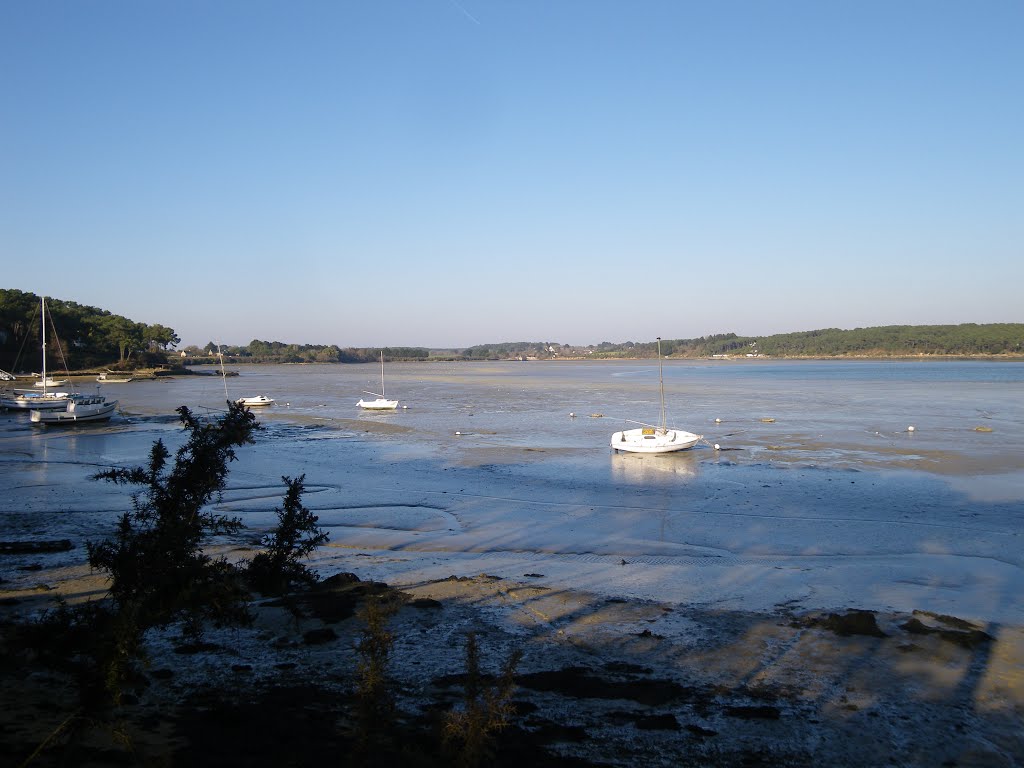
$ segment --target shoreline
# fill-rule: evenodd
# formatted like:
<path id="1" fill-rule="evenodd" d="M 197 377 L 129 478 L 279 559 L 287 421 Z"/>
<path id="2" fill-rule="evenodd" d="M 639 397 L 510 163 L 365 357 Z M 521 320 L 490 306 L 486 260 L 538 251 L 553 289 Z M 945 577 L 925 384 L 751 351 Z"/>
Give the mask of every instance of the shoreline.
<path id="1" fill-rule="evenodd" d="M 933 354 L 879 355 L 846 353 L 831 355 L 759 355 L 751 357 L 745 355 L 705 356 L 664 356 L 664 361 L 735 362 L 792 361 L 903 361 L 1024 362 L 1024 355 L 998 354 L 993 355 Z M 483 364 L 499 362 L 532 363 L 641 361 L 657 360 L 657 357 L 596 356 L 559 356 L 526 360 L 511 358 L 463 358 L 459 357 L 415 358 L 389 358 L 386 362 L 398 364 L 439 364 L 452 363 Z M 117 374 L 130 375 L 148 379 L 158 379 L 166 376 L 181 375 L 219 376 L 220 372 L 212 373 L 190 370 L 191 368 L 220 365 L 217 359 L 190 358 L 189 364 L 156 368 L 116 370 Z M 252 360 L 242 357 L 224 357 L 227 364 L 244 366 L 273 365 L 308 367 L 327 365 L 352 366 L 378 364 L 369 362 L 351 362 L 339 361 L 317 362 L 273 360 Z M 111 372 L 106 368 L 73 370 L 60 375 L 77 377 L 98 375 Z M 34 380 L 39 377 L 29 374 L 15 374 L 17 380 Z M 226 371 L 227 376 L 238 375 L 238 372 Z"/>
<path id="2" fill-rule="evenodd" d="M 189 649 L 171 629 L 147 635 L 148 665 L 134 691 L 116 711 L 118 726 L 137 760 L 195 767 L 240 761 L 251 766 L 277 766 L 286 758 L 294 765 L 321 765 L 326 753 L 346 743 L 362 625 L 358 608 L 369 595 L 392 594 L 401 605 L 386 625 L 395 639 L 389 670 L 400 722 L 431 744 L 432 721 L 460 698 L 466 633 L 478 637 L 483 672 L 494 674 L 515 648 L 525 652 L 516 669 L 512 726 L 498 742 L 496 765 L 513 765 L 525 757 L 538 765 L 596 766 L 761 765 L 1011 765 L 1024 756 L 1024 627 L 976 625 L 939 613 L 803 612 L 782 605 L 765 612 L 726 610 L 669 601 L 624 600 L 538 583 L 539 573 L 509 579 L 481 573 L 422 582 L 396 590 L 371 581 L 335 577 L 310 595 L 289 600 L 256 600 L 254 625 L 246 629 L 208 629 L 203 645 Z M 8 758 L 23 758 L 75 711 L 75 699 L 64 675 L 23 664 L 17 654 L 7 654 L 0 710 Z M 0 630 L 17 613 L 59 592 L 83 600 L 103 587 L 95 575 L 68 573 L 24 602 L 0 591 Z M 126 748 L 104 729 L 94 729 L 77 745 L 54 744 L 31 764 L 59 765 L 65 748 L 85 749 L 91 765 L 116 764 Z M 284 735 L 312 716 L 319 725 L 299 744 Z M 285 710 L 271 702 L 298 695 Z"/>
<path id="3" fill-rule="evenodd" d="M 232 559 L 248 558 L 281 499 L 280 472 L 307 472 L 307 502 L 332 538 L 309 562 L 325 578 L 329 611 L 304 603 L 256 600 L 257 624 L 250 629 L 210 629 L 205 647 L 189 647 L 170 629 L 147 637 L 148 665 L 117 715 L 139 761 L 178 765 L 322 765 L 351 750 L 351 708 L 362 621 L 334 611 L 348 592 L 406 594 L 393 622 L 395 691 L 408 736 L 429 755 L 438 715 L 461 699 L 466 633 L 476 632 L 484 671 L 492 676 L 515 648 L 525 653 L 517 670 L 514 725 L 498 748 L 509 764 L 587 766 L 956 764 L 1012 765 L 1024 762 L 1024 611 L 1016 501 L 978 501 L 922 469 L 812 463 L 841 442 L 746 435 L 735 454 L 701 450 L 667 460 L 635 461 L 600 449 L 490 444 L 483 423 L 478 444 L 448 436 L 436 452 L 404 437 L 415 421 L 330 417 L 330 425 L 288 421 L 301 413 L 282 411 L 265 437 L 240 451 L 217 512 L 244 515 L 247 531 L 222 551 Z M 168 414 L 130 418 L 104 429 L 67 432 L 8 432 L 0 472 L 8 493 L 8 529 L 77 537 L 78 549 L 58 554 L 0 555 L 0 627 L 65 595 L 79 600 L 102 595 L 103 581 L 84 567 L 80 541 L 112 526 L 111 515 L 129 502 L 123 490 L 86 481 L 97 467 L 140 463 L 156 436 L 173 445 L 179 428 Z M 0 718 L 11 763 L 18 764 L 74 712 L 72 679 L 12 650 L 5 633 Z M 107 730 L 83 735 L 91 766 L 129 759 Z M 925 445 L 902 434 L 892 454 L 928 457 Z M 32 765 L 60 764 L 57 748 Z M 579 419 L 573 428 L 605 430 L 603 424 Z"/>

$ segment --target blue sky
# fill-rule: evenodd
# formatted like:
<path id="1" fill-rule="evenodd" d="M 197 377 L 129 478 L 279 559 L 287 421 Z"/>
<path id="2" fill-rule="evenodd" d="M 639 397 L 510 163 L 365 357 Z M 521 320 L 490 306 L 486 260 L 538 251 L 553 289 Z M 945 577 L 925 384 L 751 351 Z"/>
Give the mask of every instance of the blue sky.
<path id="1" fill-rule="evenodd" d="M 503 340 L 542 340 L 581 344 L 733 332 L 755 335 L 826 327 L 1024 321 L 1024 3 L 919 1 L 459 0 L 7 1 L 0 6 L 0 285 L 101 307 L 138 321 L 169 325 L 188 343 L 264 340 L 361 346 L 391 345 L 460 346 Z"/>

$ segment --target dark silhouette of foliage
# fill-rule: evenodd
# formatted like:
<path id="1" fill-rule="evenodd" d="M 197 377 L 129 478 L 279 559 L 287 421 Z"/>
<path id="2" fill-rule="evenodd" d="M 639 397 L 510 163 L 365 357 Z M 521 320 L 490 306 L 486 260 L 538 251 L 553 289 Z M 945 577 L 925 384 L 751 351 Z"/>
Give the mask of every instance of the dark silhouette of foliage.
<path id="1" fill-rule="evenodd" d="M 264 536 L 261 542 L 266 549 L 255 556 L 248 566 L 247 575 L 253 588 L 266 595 L 281 595 L 299 586 L 315 582 L 318 578 L 301 560 L 308 557 L 314 549 L 328 539 L 327 533 L 317 527 L 318 517 L 302 505 L 301 498 L 304 491 L 305 474 L 293 480 L 285 475 L 282 479 L 287 488 L 282 508 L 276 509 L 278 524 L 272 532 Z"/>
<path id="2" fill-rule="evenodd" d="M 87 545 L 90 565 L 107 573 L 111 579 L 110 593 L 117 611 L 134 613 L 142 629 L 184 619 L 188 632 L 199 634 L 203 618 L 220 622 L 244 619 L 244 594 L 235 568 L 224 560 L 212 558 L 203 551 L 202 543 L 213 536 L 238 532 L 241 521 L 216 514 L 205 507 L 223 490 L 229 463 L 237 458 L 233 448 L 252 442 L 252 433 L 260 427 L 249 409 L 230 401 L 225 416 L 213 422 L 201 422 L 184 405 L 177 410 L 189 437 L 176 453 L 174 464 L 168 468 L 169 452 L 160 439 L 152 446 L 148 467 L 111 469 L 97 474 L 95 478 L 143 488 L 132 496 L 133 509 L 121 516 L 115 538 Z"/>
<path id="3" fill-rule="evenodd" d="M 362 637 L 356 648 L 358 655 L 356 701 L 356 761 L 369 763 L 375 747 L 387 740 L 387 735 L 394 725 L 395 705 L 393 685 L 390 679 L 389 670 L 394 642 L 394 636 L 387 626 L 388 619 L 397 611 L 398 605 L 394 598 L 373 596 L 368 598 L 361 613 L 361 617 L 365 624 Z"/>
<path id="4" fill-rule="evenodd" d="M 522 650 L 514 650 L 504 665 L 502 673 L 494 685 L 486 685 L 481 674 L 478 646 L 475 633 L 470 632 L 467 637 L 466 650 L 466 672 L 462 705 L 448 712 L 445 718 L 443 733 L 444 742 L 453 756 L 453 764 L 458 768 L 475 768 L 493 759 L 497 735 L 509 725 L 514 709 L 511 699 L 515 690 L 514 677 L 515 669 L 522 656 Z"/>

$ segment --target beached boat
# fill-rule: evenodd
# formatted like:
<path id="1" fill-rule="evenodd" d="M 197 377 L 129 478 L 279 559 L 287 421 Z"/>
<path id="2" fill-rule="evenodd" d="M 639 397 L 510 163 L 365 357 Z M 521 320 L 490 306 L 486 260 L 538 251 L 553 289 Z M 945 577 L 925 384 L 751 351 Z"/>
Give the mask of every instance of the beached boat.
<path id="1" fill-rule="evenodd" d="M 70 424 L 110 420 L 117 406 L 119 401 L 107 401 L 105 397 L 98 395 L 93 396 L 80 396 L 69 398 L 64 410 L 32 410 L 30 415 L 31 423 L 48 424 Z"/>
<path id="2" fill-rule="evenodd" d="M 247 407 L 261 407 L 274 405 L 275 401 L 271 398 L 265 395 L 257 395 L 259 396 L 247 397 L 243 397 L 236 400 L 236 402 Z"/>
<path id="3" fill-rule="evenodd" d="M 65 408 L 69 399 L 76 397 L 71 393 L 62 391 L 58 392 L 46 392 L 24 391 L 15 390 L 0 397 L 0 406 L 13 410 L 34 410 L 61 409 Z"/>
<path id="4" fill-rule="evenodd" d="M 246 407 L 262 407 L 274 405 L 275 401 L 267 395 L 252 396 L 236 398 L 235 402 Z M 224 368 L 223 353 L 218 345 L 218 350 L 217 354 L 220 362 L 221 375 L 224 386 L 225 397 L 230 403 L 230 397 L 228 393 L 227 380 L 228 375 Z"/>
<path id="5" fill-rule="evenodd" d="M 128 383 L 134 380 L 132 376 L 125 376 L 109 375 L 111 374 L 106 372 L 99 374 L 96 378 L 97 381 L 103 383 Z"/>
<path id="6" fill-rule="evenodd" d="M 42 388 L 42 392 L 17 390 L 0 398 L 0 405 L 8 409 L 23 410 L 54 410 L 66 408 L 69 399 L 73 396 L 67 392 L 49 392 L 53 379 L 47 375 L 45 296 L 41 301 L 41 343 L 42 373 L 40 381 L 34 383 Z"/>
<path id="7" fill-rule="evenodd" d="M 365 394 L 375 395 L 376 399 L 371 401 L 361 399 L 357 402 L 357 406 L 366 410 L 395 410 L 398 405 L 398 400 L 388 400 L 385 395 L 384 378 L 384 370 L 383 351 L 381 351 L 381 393 L 376 393 L 364 391 Z"/>
<path id="8" fill-rule="evenodd" d="M 703 437 L 688 431 L 667 427 L 664 394 L 663 371 L 660 343 L 658 336 L 659 381 L 661 408 L 661 418 L 659 426 L 630 421 L 642 425 L 637 428 L 612 433 L 610 444 L 614 450 L 638 453 L 665 453 L 683 450 L 693 447 Z"/>

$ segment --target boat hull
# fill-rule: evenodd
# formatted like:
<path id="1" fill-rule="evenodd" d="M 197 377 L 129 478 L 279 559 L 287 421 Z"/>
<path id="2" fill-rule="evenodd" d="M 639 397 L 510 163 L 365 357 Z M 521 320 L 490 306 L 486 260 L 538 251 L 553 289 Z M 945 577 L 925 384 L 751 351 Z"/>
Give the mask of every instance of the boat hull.
<path id="1" fill-rule="evenodd" d="M 398 400 L 388 400 L 383 398 L 379 398 L 373 401 L 365 401 L 361 399 L 356 404 L 361 408 L 367 410 L 395 410 L 398 406 Z"/>
<path id="2" fill-rule="evenodd" d="M 264 407 L 274 405 L 275 401 L 267 396 L 261 395 L 256 397 L 239 398 L 236 402 L 241 405 L 248 407 Z"/>
<path id="3" fill-rule="evenodd" d="M 118 401 L 107 402 L 104 398 L 91 398 L 84 400 L 69 400 L 65 410 L 32 410 L 30 416 L 31 422 L 42 424 L 74 424 L 109 420 L 116 409 Z"/>
<path id="4" fill-rule="evenodd" d="M 70 396 L 68 392 L 40 394 L 32 393 L 21 395 L 8 396 L 0 398 L 0 406 L 14 410 L 39 410 L 66 409 Z"/>
<path id="5" fill-rule="evenodd" d="M 682 430 L 674 429 L 648 428 L 638 428 L 614 433 L 611 437 L 610 446 L 617 451 L 652 454 L 674 452 L 692 448 L 703 436 Z"/>

